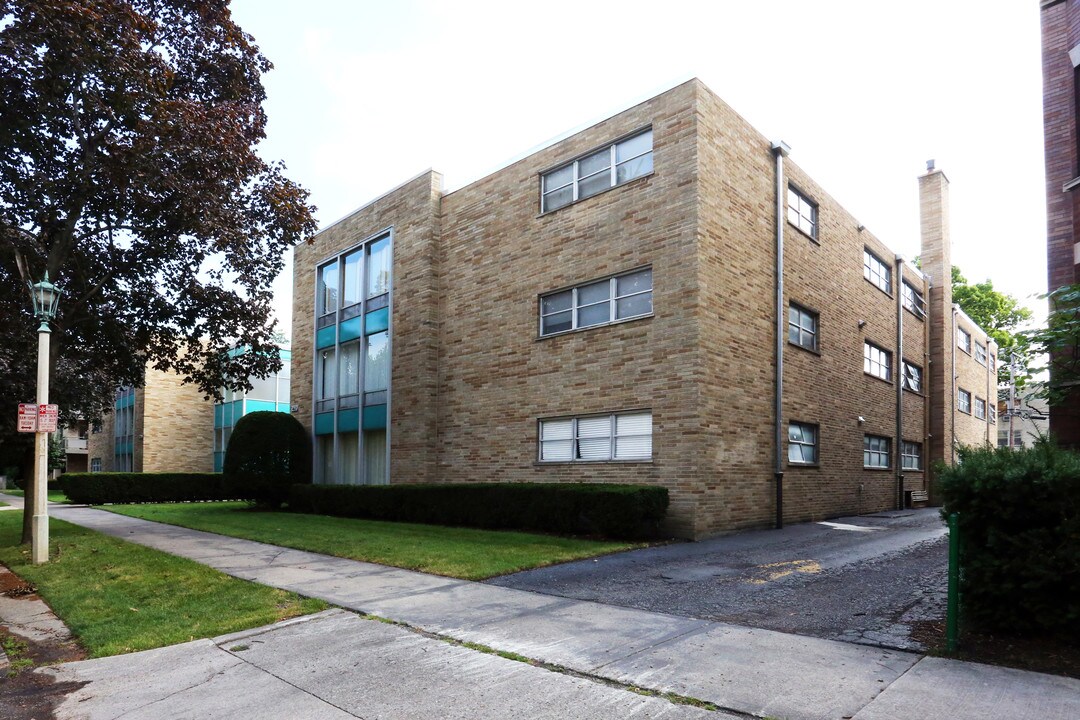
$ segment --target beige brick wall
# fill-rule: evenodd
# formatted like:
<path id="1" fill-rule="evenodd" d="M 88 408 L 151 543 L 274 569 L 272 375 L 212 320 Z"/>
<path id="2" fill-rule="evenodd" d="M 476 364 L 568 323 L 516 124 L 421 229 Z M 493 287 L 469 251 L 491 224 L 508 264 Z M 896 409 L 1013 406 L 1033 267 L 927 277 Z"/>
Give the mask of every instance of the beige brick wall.
<path id="1" fill-rule="evenodd" d="M 439 409 L 440 479 L 447 481 L 634 482 L 664 485 L 672 491 L 671 529 L 682 534 L 694 533 L 696 500 L 704 491 L 701 475 L 702 433 L 695 384 L 686 378 L 699 373 L 700 351 L 694 310 L 697 300 L 695 83 L 689 83 L 594 126 L 445 197 L 442 206 L 442 294 Z M 538 464 L 538 418 L 608 412 L 643 408 L 652 410 L 654 429 L 652 462 Z M 654 317 L 538 339 L 538 299 L 541 294 L 647 265 L 652 266 Z M 654 173 L 552 213 L 539 215 L 539 172 L 650 125 L 653 131 Z"/>
<path id="2" fill-rule="evenodd" d="M 775 173 L 770 143 L 696 79 L 627 110 L 456 191 L 441 196 L 439 175 L 427 172 L 357 211 L 295 250 L 292 398 L 301 422 L 311 428 L 315 269 L 321 262 L 392 226 L 394 250 L 392 313 L 391 482 L 551 481 L 637 482 L 663 485 L 671 491 L 668 531 L 691 537 L 771 524 L 774 514 L 773 444 Z M 794 521 L 889 509 L 897 502 L 899 439 L 923 443 L 924 465 L 930 463 L 926 426 L 932 387 L 928 347 L 931 324 L 903 310 L 904 348 L 896 348 L 898 277 L 888 295 L 862 278 L 864 246 L 892 266 L 895 255 L 789 159 L 784 176 L 819 205 L 819 235 L 815 242 L 785 221 L 785 297 L 820 313 L 820 353 L 785 344 L 784 458 L 787 422 L 795 419 L 820 425 L 819 467 L 785 467 L 785 520 Z M 538 418 L 649 409 L 655 423 L 651 462 L 538 463 Z M 539 339 L 537 303 L 541 294 L 650 265 L 654 282 L 652 317 Z M 654 173 L 570 206 L 540 215 L 540 173 L 646 127 L 653 128 Z M 880 434 L 893 440 L 893 468 L 883 471 L 863 468 L 863 434 Z M 902 357 L 923 367 L 925 391 L 902 393 L 903 431 L 897 435 L 896 404 Z M 863 374 L 864 338 L 892 352 L 893 380 L 888 382 Z M 905 267 L 904 276 L 929 299 L 929 288 L 920 273 Z M 926 489 L 925 472 L 906 472 L 905 489 Z"/>
<path id="3" fill-rule="evenodd" d="M 95 433 L 92 425 L 88 437 L 87 449 L 88 465 L 95 458 L 101 459 L 101 471 L 114 471 L 114 452 L 115 448 L 114 435 L 114 415 L 110 413 L 103 416 L 99 425 L 100 431 Z"/>
<path id="4" fill-rule="evenodd" d="M 962 329 L 970 334 L 972 339 L 972 349 L 970 355 L 956 345 L 954 333 L 956 388 L 969 391 L 972 396 L 972 412 L 963 414 L 954 403 L 954 412 L 950 413 L 954 421 L 953 434 L 955 445 L 979 446 L 989 444 L 996 447 L 997 439 L 997 425 L 989 423 L 988 410 L 986 418 L 980 419 L 975 416 L 975 398 L 985 400 L 989 409 L 990 404 L 997 405 L 996 374 L 989 371 L 989 359 L 986 365 L 976 362 L 975 353 L 976 342 L 988 348 L 988 355 L 997 355 L 996 345 L 975 323 L 962 312 L 957 312 L 954 319 L 955 327 Z"/>
<path id="5" fill-rule="evenodd" d="M 183 384 L 179 375 L 155 370 L 147 367 L 144 387 L 135 389 L 133 444 L 133 468 L 135 472 L 213 472 L 213 402 L 203 398 L 202 394 L 193 384 Z M 101 458 L 103 472 L 115 471 L 115 440 L 114 436 L 115 416 L 111 412 L 102 417 L 100 433 L 89 433 L 87 459 Z"/>
<path id="6" fill-rule="evenodd" d="M 789 159 L 784 161 L 785 308 L 791 301 L 819 313 L 819 352 L 815 353 L 785 342 L 783 422 L 784 449 L 784 517 L 787 522 L 895 508 L 897 495 L 895 459 L 892 470 L 868 470 L 863 467 L 863 434 L 870 433 L 890 437 L 896 452 L 896 386 L 900 365 L 896 344 L 896 300 L 862 278 L 864 246 L 891 265 L 895 255 Z M 698 535 L 769 524 L 775 515 L 774 443 L 776 167 L 770 143 L 706 88 L 700 88 L 701 116 L 702 346 L 706 358 L 702 399 L 709 435 L 707 464 L 715 478 L 702 499 Z M 786 461 L 787 426 L 791 420 L 819 425 L 819 466 L 789 465 Z M 786 191 L 789 183 L 818 205 L 818 232 L 815 240 L 786 221 Z M 864 338 L 893 353 L 893 382 L 887 382 L 863 373 Z M 925 323 L 904 311 L 904 356 L 925 368 Z M 904 392 L 904 440 L 924 442 L 924 397 Z M 906 486 L 922 488 L 921 473 L 907 473 Z M 922 279 L 910 268 L 905 275 L 917 289 L 924 289 Z M 900 288 L 893 272 L 894 294 Z"/>
<path id="7" fill-rule="evenodd" d="M 135 409 L 135 469 L 142 472 L 213 472 L 214 417 L 212 401 L 204 398 L 202 392 L 193 384 L 185 384 L 179 375 L 147 368 L 144 388 L 136 392 Z"/>

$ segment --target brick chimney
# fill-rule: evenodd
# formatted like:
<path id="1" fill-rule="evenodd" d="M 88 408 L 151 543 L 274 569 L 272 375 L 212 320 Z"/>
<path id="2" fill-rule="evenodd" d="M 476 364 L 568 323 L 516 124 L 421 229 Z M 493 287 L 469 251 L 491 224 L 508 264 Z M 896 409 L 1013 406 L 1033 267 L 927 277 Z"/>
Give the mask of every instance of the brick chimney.
<path id="1" fill-rule="evenodd" d="M 931 436 L 929 443 L 927 468 L 932 468 L 936 461 L 950 462 L 953 439 L 952 422 L 954 377 L 953 338 L 953 305 L 951 287 L 951 249 L 949 223 L 949 181 L 943 172 L 935 167 L 933 160 L 927 162 L 927 172 L 919 178 L 921 249 L 920 258 L 921 270 L 927 276 L 930 285 L 927 301 L 927 320 L 929 324 L 929 350 L 930 366 L 927 373 L 927 397 L 930 420 L 928 430 Z M 931 478 L 932 493 L 937 478 Z"/>

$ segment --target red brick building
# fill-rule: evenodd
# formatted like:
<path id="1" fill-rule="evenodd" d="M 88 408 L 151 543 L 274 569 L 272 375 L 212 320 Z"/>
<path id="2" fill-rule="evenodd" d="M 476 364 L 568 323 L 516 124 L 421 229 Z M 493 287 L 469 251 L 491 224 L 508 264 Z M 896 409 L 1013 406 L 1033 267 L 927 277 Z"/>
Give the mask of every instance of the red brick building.
<path id="1" fill-rule="evenodd" d="M 1041 0 L 1045 161 L 1046 165 L 1048 288 L 1052 290 L 1080 281 L 1080 158 L 1078 154 L 1078 117 L 1080 110 L 1080 2 L 1076 0 Z M 1076 392 L 1070 401 L 1050 407 L 1050 433 L 1063 445 L 1080 448 L 1080 392 Z"/>

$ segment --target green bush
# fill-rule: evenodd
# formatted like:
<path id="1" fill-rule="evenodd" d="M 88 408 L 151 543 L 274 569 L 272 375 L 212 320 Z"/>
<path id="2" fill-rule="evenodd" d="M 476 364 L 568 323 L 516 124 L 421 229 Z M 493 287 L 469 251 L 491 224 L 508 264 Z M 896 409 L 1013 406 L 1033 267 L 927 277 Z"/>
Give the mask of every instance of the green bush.
<path id="1" fill-rule="evenodd" d="M 943 514 L 958 513 L 962 572 L 961 594 L 965 621 L 985 628 L 1015 632 L 1034 630 L 1080 633 L 1080 455 L 1056 448 L 1050 442 L 1040 442 L 1034 448 L 1019 450 L 981 448 L 961 450 L 961 464 L 940 470 L 940 486 L 944 503 Z"/>
<path id="2" fill-rule="evenodd" d="M 251 499 L 260 505 L 276 508 L 289 499 L 290 488 L 295 484 L 310 484 L 312 459 L 311 442 L 307 432 L 297 419 L 286 413 L 261 411 L 244 415 L 234 427 L 227 447 L 223 465 L 223 473 L 226 489 L 236 497 Z"/>
<path id="3" fill-rule="evenodd" d="M 668 506 L 668 492 L 664 487 L 604 484 L 510 483 L 364 486 L 332 485 L 295 485 L 288 504 L 291 510 L 326 515 L 496 529 L 524 529 L 563 534 L 584 533 L 620 538 L 642 537 L 655 534 Z"/>
<path id="4" fill-rule="evenodd" d="M 91 473 L 65 473 L 58 478 L 61 489 L 73 504 L 117 504 L 240 499 L 244 498 L 226 493 L 220 473 L 153 473 L 95 472 Z"/>

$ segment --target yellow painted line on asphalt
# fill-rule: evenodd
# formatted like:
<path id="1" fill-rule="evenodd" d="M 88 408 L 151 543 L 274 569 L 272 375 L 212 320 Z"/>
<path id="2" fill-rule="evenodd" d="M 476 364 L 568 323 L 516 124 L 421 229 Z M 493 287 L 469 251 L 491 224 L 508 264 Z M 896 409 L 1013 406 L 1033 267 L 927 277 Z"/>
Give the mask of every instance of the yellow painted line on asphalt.
<path id="1" fill-rule="evenodd" d="M 746 581 L 751 584 L 763 584 L 783 578 L 795 573 L 812 574 L 820 573 L 822 569 L 818 561 L 808 560 L 793 560 L 764 564 L 755 567 L 753 571 L 755 576 Z"/>

